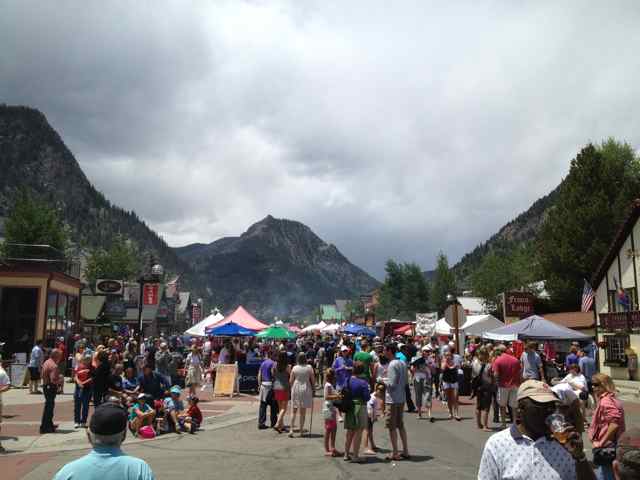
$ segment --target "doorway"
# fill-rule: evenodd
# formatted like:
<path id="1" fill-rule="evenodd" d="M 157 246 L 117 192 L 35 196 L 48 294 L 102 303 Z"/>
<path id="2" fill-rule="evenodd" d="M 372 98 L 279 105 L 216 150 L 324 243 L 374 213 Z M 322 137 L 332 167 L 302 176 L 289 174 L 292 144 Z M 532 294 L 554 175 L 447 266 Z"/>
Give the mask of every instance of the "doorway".
<path id="1" fill-rule="evenodd" d="M 34 338 L 37 312 L 38 292 L 38 288 L 20 288 L 0 287 L 0 342 L 6 342 L 4 348 L 3 357 L 7 358 L 16 353 L 24 352 L 29 353 L 34 343 Z"/>

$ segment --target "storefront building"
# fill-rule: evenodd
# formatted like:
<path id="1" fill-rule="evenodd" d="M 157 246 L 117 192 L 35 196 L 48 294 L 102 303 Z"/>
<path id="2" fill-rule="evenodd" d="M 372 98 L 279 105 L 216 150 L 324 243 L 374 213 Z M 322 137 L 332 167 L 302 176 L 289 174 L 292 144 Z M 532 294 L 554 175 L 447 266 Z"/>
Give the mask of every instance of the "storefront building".
<path id="1" fill-rule="evenodd" d="M 0 341 L 6 342 L 5 351 L 8 354 L 30 351 L 35 341 L 42 338 L 48 346 L 53 346 L 57 337 L 66 337 L 80 329 L 79 319 L 81 283 L 79 279 L 59 271 L 54 271 L 46 265 L 39 266 L 31 263 L 19 264 L 0 264 Z"/>
<path id="2" fill-rule="evenodd" d="M 629 355 L 640 353 L 640 309 L 638 303 L 638 295 L 640 251 L 640 200 L 634 200 L 628 215 L 618 231 L 605 257 L 600 264 L 591 281 L 595 292 L 595 310 L 597 314 L 597 340 L 599 347 L 600 370 L 616 379 L 629 380 L 628 360 Z"/>

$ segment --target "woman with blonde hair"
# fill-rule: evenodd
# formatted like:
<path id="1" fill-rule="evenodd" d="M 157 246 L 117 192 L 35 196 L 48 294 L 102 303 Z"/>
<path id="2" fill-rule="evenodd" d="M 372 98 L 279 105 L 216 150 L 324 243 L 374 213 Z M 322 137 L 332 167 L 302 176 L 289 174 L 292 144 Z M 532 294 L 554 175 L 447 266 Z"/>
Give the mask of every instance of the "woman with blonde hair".
<path id="1" fill-rule="evenodd" d="M 292 368 L 290 375 L 292 413 L 289 437 L 293 437 L 297 412 L 300 410 L 300 429 L 299 427 L 300 436 L 305 435 L 304 426 L 306 414 L 306 410 L 313 408 L 313 393 L 315 386 L 315 374 L 312 366 L 307 364 L 306 354 L 303 351 L 297 354 L 297 365 Z"/>
<path id="2" fill-rule="evenodd" d="M 185 384 L 189 389 L 190 396 L 196 396 L 197 387 L 202 383 L 202 368 L 203 360 L 199 348 L 195 345 L 191 346 L 191 351 L 187 356 L 185 364 L 187 372 L 185 380 Z"/>
<path id="3" fill-rule="evenodd" d="M 592 422 L 588 430 L 588 435 L 593 447 L 593 462 L 596 466 L 595 471 L 598 480 L 615 480 L 612 465 L 618 440 L 625 430 L 625 416 L 622 403 L 616 397 L 616 392 L 614 383 L 610 376 L 602 373 L 595 373 L 592 378 L 592 386 L 598 402 L 592 418 Z"/>

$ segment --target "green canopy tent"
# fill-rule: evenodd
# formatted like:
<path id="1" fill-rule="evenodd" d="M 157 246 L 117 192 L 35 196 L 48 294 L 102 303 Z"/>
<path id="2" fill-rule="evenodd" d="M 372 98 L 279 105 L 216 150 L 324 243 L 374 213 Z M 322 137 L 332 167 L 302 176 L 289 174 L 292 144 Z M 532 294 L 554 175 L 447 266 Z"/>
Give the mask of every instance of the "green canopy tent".
<path id="1" fill-rule="evenodd" d="M 281 340 L 291 340 L 296 338 L 296 334 L 283 327 L 279 326 L 270 326 L 256 335 L 256 338 L 261 338 Z"/>

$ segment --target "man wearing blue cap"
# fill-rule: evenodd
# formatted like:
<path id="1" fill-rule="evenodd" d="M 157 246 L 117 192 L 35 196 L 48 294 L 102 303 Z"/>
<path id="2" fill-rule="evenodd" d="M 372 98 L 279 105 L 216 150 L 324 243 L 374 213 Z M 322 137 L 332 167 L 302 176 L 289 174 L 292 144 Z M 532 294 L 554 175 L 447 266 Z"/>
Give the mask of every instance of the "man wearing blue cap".
<path id="1" fill-rule="evenodd" d="M 125 454 L 120 447 L 126 437 L 127 423 L 127 413 L 123 408 L 112 403 L 105 403 L 96 408 L 91 418 L 87 433 L 89 441 L 93 447 L 92 451 L 87 455 L 67 464 L 55 475 L 54 480 L 70 480 L 80 478 L 87 480 L 154 480 L 154 475 L 150 467 L 145 461 Z"/>

